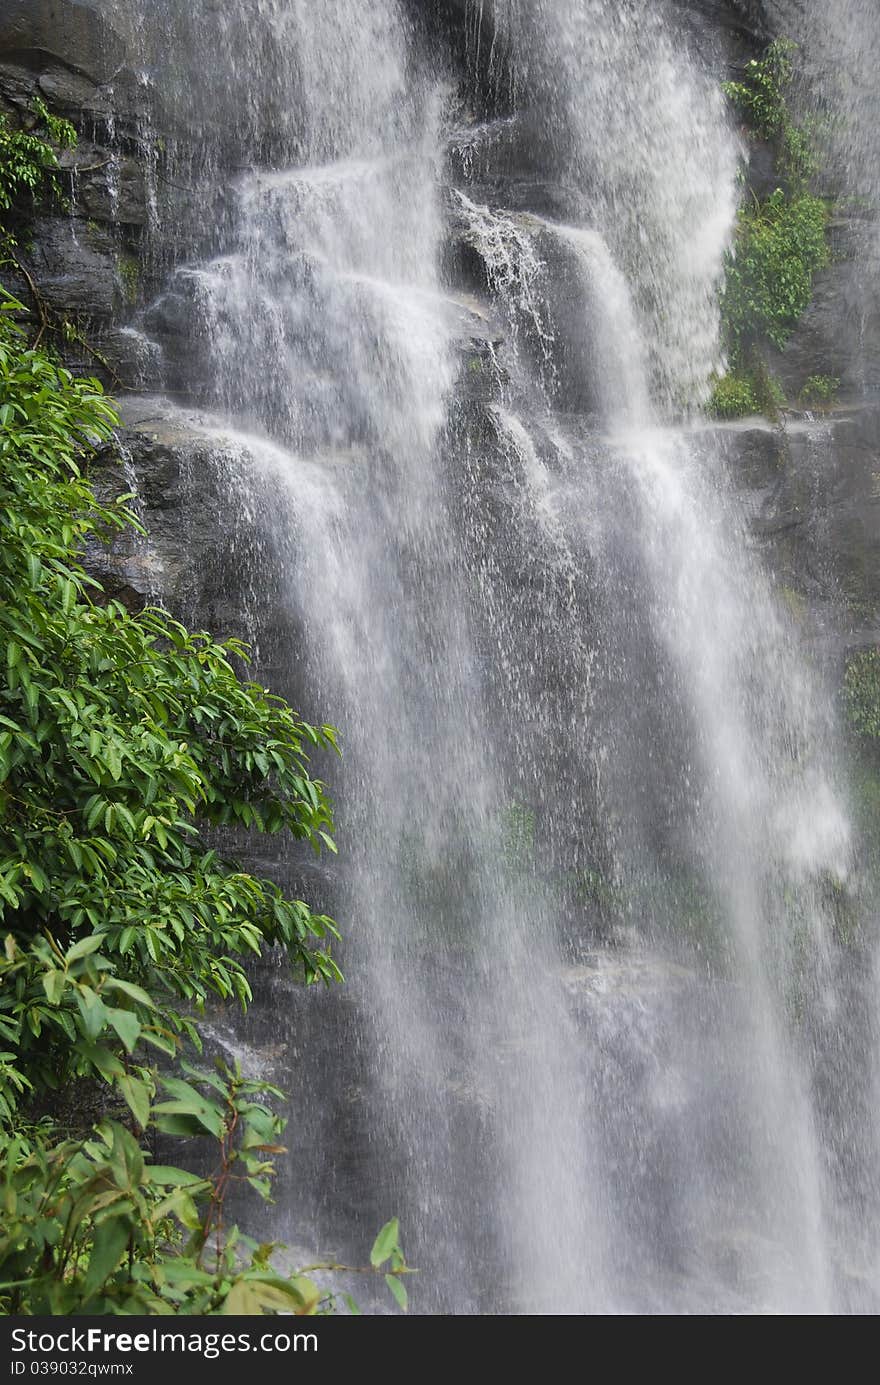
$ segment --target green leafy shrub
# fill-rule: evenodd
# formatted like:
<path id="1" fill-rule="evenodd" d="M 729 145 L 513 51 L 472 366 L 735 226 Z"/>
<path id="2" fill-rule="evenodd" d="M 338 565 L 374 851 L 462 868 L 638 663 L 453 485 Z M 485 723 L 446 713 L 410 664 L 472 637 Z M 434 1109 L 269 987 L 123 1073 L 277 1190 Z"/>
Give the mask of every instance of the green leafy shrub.
<path id="1" fill-rule="evenodd" d="M 787 107 L 786 92 L 791 83 L 793 72 L 792 55 L 796 46 L 788 39 L 776 39 L 766 50 L 760 59 L 752 59 L 745 65 L 742 82 L 724 82 L 723 89 L 740 111 L 751 130 L 766 140 L 777 138 L 787 121 Z"/>
<path id="2" fill-rule="evenodd" d="M 823 375 L 813 375 L 806 380 L 801 391 L 800 399 L 804 407 L 821 409 L 830 407 L 836 400 L 840 382 L 839 378 Z"/>
<path id="3" fill-rule="evenodd" d="M 69 121 L 51 114 L 39 98 L 33 103 L 36 119 L 32 130 L 17 129 L 5 115 L 0 115 L 0 215 L 6 223 L 9 214 L 20 209 L 25 201 L 32 202 L 42 194 L 61 195 L 57 179 L 58 161 L 56 150 L 75 147 L 77 133 Z M 0 251 L 14 245 L 15 238 L 9 226 L 5 224 L 0 243 Z"/>
<path id="4" fill-rule="evenodd" d="M 784 37 L 771 43 L 760 59 L 752 59 L 746 65 L 740 82 L 724 82 L 723 89 L 739 112 L 751 135 L 775 146 L 777 167 L 780 173 L 795 185 L 804 183 L 817 171 L 814 122 L 797 123 L 792 114 L 788 97 L 794 73 L 793 58 L 798 46 Z"/>
<path id="5" fill-rule="evenodd" d="M 520 803 L 514 802 L 507 806 L 501 816 L 500 826 L 502 855 L 508 869 L 518 871 L 534 870 L 536 845 L 536 820 L 534 810 Z"/>
<path id="6" fill-rule="evenodd" d="M 27 280 L 39 322 L 32 346 L 19 325 L 26 309 L 0 288 L 0 1100 L 0 1313 L 314 1313 L 334 1310 L 339 1294 L 316 1286 L 309 1272 L 352 1268 L 324 1263 L 299 1273 L 273 1267 L 276 1245 L 259 1245 L 227 1222 L 229 1189 L 247 1188 L 268 1200 L 284 1123 L 273 1108 L 280 1092 L 225 1065 L 203 1072 L 181 1061 L 185 1045 L 200 1049 L 199 1018 L 207 1001 L 249 1003 L 248 958 L 279 950 L 305 982 L 341 979 L 331 951 L 336 925 L 266 879 L 245 872 L 211 848 L 204 829 L 231 826 L 292 837 L 334 851 L 330 800 L 309 767 L 309 753 L 337 748 L 335 730 L 307 725 L 284 701 L 234 672 L 248 654 L 244 645 L 189 631 L 159 608 L 132 615 L 108 597 L 79 561 L 86 544 L 138 523 L 124 502 L 99 505 L 85 475 L 94 450 L 111 437 L 118 418 L 97 381 L 76 379 L 39 343 L 47 333 L 91 347 L 69 322 L 54 321 L 17 252 L 17 236 L 40 196 L 59 197 L 57 149 L 74 144 L 74 128 L 36 103 L 32 129 L 17 129 L 0 116 L 0 262 L 13 262 Z M 383 1274 L 398 1305 L 408 1305 L 397 1220 L 380 1231 L 365 1272 Z M 169 1143 L 199 1139 L 215 1146 L 199 1161 L 207 1176 L 151 1162 L 152 1131 Z"/>
<path id="7" fill-rule="evenodd" d="M 200 1047 L 199 1016 L 209 998 L 249 1002 L 246 960 L 278 947 L 305 981 L 340 979 L 330 947 L 338 932 L 332 920 L 220 856 L 204 839 L 204 828 L 226 825 L 289 836 L 334 851 L 331 808 L 323 784 L 310 773 L 309 753 L 336 748 L 334 728 L 309 726 L 281 699 L 238 677 L 230 660 L 247 658 L 244 646 L 189 631 L 158 608 L 132 615 L 105 594 L 79 561 L 85 544 L 136 522 L 124 503 L 99 505 L 85 475 L 90 456 L 117 424 L 114 410 L 95 381 L 76 379 L 14 324 L 23 307 L 4 293 L 0 299 L 0 1118 L 0 1312 L 318 1312 L 332 1302 L 306 1275 L 272 1269 L 272 1253 L 224 1224 L 227 1190 L 237 1184 L 267 1198 L 283 1123 L 271 1108 L 279 1093 L 230 1069 L 173 1075 L 184 1044 Z M 146 1131 L 215 1143 L 217 1172 L 206 1178 L 151 1164 Z M 406 1304 L 399 1236 L 386 1230 L 383 1260 L 396 1301 Z M 105 1118 L 70 1120 L 64 1113 L 64 1093 L 86 1087 Z"/>
<path id="8" fill-rule="evenodd" d="M 712 390 L 708 407 L 711 414 L 717 418 L 729 420 L 759 413 L 760 409 L 752 381 L 747 376 L 731 373 L 721 376 L 715 376 L 712 380 Z"/>
<path id="9" fill-rule="evenodd" d="M 280 699 L 236 677 L 229 657 L 246 655 L 239 643 L 217 644 L 206 634 L 192 634 L 159 609 L 132 616 L 105 596 L 75 558 L 85 541 L 132 521 L 123 506 L 99 507 L 79 468 L 93 441 L 107 437 L 116 417 L 95 382 L 75 380 L 43 352 L 26 349 L 8 314 L 21 307 L 8 298 L 0 318 L 0 524 L 0 623 L 6 655 L 0 689 L 0 914 L 15 943 L 3 965 L 16 986 L 0 1000 L 0 1028 L 56 1083 L 96 1067 L 78 1041 L 94 1042 L 109 1022 L 104 988 L 86 1001 L 91 1019 L 84 1036 L 78 985 L 68 974 L 46 972 L 79 936 L 101 927 L 103 948 L 133 981 L 201 1006 L 207 995 L 249 997 L 243 958 L 277 942 L 283 945 L 308 979 L 338 976 L 326 945 L 336 931 L 331 921 L 284 897 L 276 887 L 227 865 L 203 843 L 195 821 L 291 834 L 332 850 L 332 814 L 322 785 L 309 777 L 305 747 L 333 747 L 333 728 L 308 726 Z M 128 1000 L 135 1037 L 152 1022 L 141 1002 Z M 186 1028 L 184 1017 L 168 1011 L 173 1027 Z"/>
<path id="10" fill-rule="evenodd" d="M 268 1201 L 273 1170 L 270 1155 L 285 1152 L 279 1141 L 285 1125 L 268 1103 L 282 1094 L 265 1083 L 245 1080 L 237 1067 L 202 1071 L 184 1064 L 185 1078 L 163 1077 L 160 1085 L 165 1098 L 152 1106 L 152 1120 L 166 1134 L 209 1141 L 217 1154 L 212 1174 L 205 1176 L 154 1163 L 130 1130 L 117 1121 L 103 1120 L 83 1139 L 61 1138 L 49 1122 L 5 1140 L 0 1156 L 0 1183 L 4 1196 L 4 1216 L 0 1230 L 0 1304 L 6 1313 L 47 1314 L 311 1314 L 334 1311 L 340 1294 L 317 1285 L 311 1275 L 318 1271 L 382 1274 L 399 1306 L 408 1307 L 403 1276 L 410 1273 L 399 1243 L 399 1225 L 394 1218 L 377 1235 L 368 1266 L 357 1268 L 324 1261 L 294 1272 L 275 1268 L 271 1262 L 281 1247 L 257 1242 L 224 1224 L 229 1187 L 244 1184 Z M 359 1311 L 350 1294 L 341 1296 L 352 1311 Z"/>
<path id="11" fill-rule="evenodd" d="M 722 302 L 722 316 L 732 351 L 738 359 L 748 347 L 765 339 L 781 350 L 811 300 L 815 272 L 827 265 L 829 257 L 826 236 L 827 210 L 821 199 L 805 193 L 791 199 L 779 188 L 765 202 L 739 211 L 733 252 L 728 260 Z"/>

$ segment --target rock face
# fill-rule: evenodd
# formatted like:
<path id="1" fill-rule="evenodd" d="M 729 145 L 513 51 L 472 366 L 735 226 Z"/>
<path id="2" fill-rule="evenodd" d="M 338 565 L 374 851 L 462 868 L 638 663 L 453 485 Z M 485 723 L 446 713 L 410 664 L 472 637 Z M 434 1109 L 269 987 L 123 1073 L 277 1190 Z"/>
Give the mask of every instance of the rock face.
<path id="1" fill-rule="evenodd" d="M 753 534 L 765 552 L 785 602 L 804 634 L 838 669 L 850 648 L 878 641 L 880 631 L 880 405 L 867 401 L 816 415 L 791 415 L 775 427 L 758 418 L 715 428 L 716 437 L 746 504 Z"/>
<path id="2" fill-rule="evenodd" d="M 97 373 L 115 387 L 149 383 L 149 353 L 136 353 L 119 329 L 130 321 L 134 310 L 153 290 L 144 231 L 156 210 L 156 95 L 137 74 L 134 22 L 131 6 L 87 0 L 9 0 L 0 11 L 0 111 L 26 127 L 32 122 L 35 98 L 73 122 L 79 133 L 77 148 L 62 155 L 59 181 L 69 204 L 67 210 L 40 208 L 20 256 L 57 327 L 66 319 L 88 343 L 88 347 L 66 344 L 66 353 L 74 369 Z M 4 280 L 12 291 L 33 309 L 32 286 L 26 276 L 11 273 Z"/>
<path id="3" fill-rule="evenodd" d="M 134 487 L 151 535 L 149 546 L 134 541 L 95 561 L 111 588 L 133 604 L 162 595 L 173 607 L 219 631 L 256 629 L 271 667 L 272 631 L 290 624 L 281 604 L 255 602 L 244 559 L 220 558 L 232 473 L 205 426 L 189 423 L 143 392 L 169 388 L 183 404 L 205 404 L 211 394 L 192 328 L 197 284 L 190 267 L 213 214 L 194 215 L 185 186 L 174 187 L 173 169 L 202 156 L 187 143 L 185 110 L 142 75 L 147 30 L 126 0 L 7 0 L 0 14 L 0 110 L 25 123 L 35 96 L 74 121 L 81 135 L 77 147 L 62 157 L 69 210 L 38 209 L 24 263 L 54 321 L 71 320 L 89 346 L 66 345 L 72 365 L 133 391 L 121 440 L 125 466 L 100 484 Z M 863 394 L 880 366 L 880 324 L 866 315 L 859 281 L 874 228 L 862 208 L 832 224 L 832 265 L 817 278 L 813 301 L 785 351 L 771 363 L 793 400 L 811 374 L 837 377 L 846 406 L 825 415 L 791 414 L 777 429 L 759 420 L 717 429 L 729 467 L 743 491 L 755 531 L 805 633 L 838 661 L 849 647 L 876 640 L 880 623 L 878 536 L 880 412 Z M 502 43 L 495 31 L 496 6 L 467 0 L 408 0 L 415 26 L 461 77 L 461 125 L 448 150 L 447 179 L 513 216 L 564 219 L 571 192 L 549 179 L 540 129 L 526 111 L 510 120 Z M 491 269 L 475 248 L 455 192 L 446 191 L 447 227 L 444 269 L 460 361 L 456 426 L 485 451 L 498 445 L 492 410 L 512 353 L 491 304 Z M 678 12 L 719 70 L 735 71 L 773 35 L 761 0 L 676 0 Z M 557 366 L 571 409 L 590 410 L 577 364 L 561 360 Z M 239 518 L 237 531 L 251 554 L 260 547 L 254 522 Z M 7 283 L 27 303 L 31 290 L 26 277 L 11 275 Z M 573 299 L 550 305 L 556 314 L 583 310 Z M 224 153 L 234 173 L 235 135 Z"/>
<path id="4" fill-rule="evenodd" d="M 75 122 L 80 134 L 77 148 L 61 157 L 70 204 L 66 213 L 39 208 L 24 263 L 54 319 L 72 320 L 90 347 L 66 346 L 73 367 L 99 373 L 114 390 L 186 389 L 197 404 L 208 393 L 191 335 L 193 282 L 184 269 L 197 242 L 184 189 L 169 186 L 169 147 L 180 138 L 180 101 L 172 117 L 164 92 L 143 79 L 145 28 L 126 0 L 7 0 L 0 13 L 0 110 L 26 122 L 35 96 Z M 771 363 L 793 399 L 811 374 L 838 377 L 850 406 L 822 417 L 792 416 L 780 430 L 756 421 L 720 430 L 729 465 L 744 487 L 756 531 L 806 627 L 839 650 L 877 637 L 880 580 L 877 576 L 878 409 L 855 401 L 880 368 L 880 323 L 866 318 L 858 279 L 873 227 L 861 210 L 833 224 L 833 264 L 818 277 L 813 301 L 786 349 Z M 230 581 L 213 558 L 228 479 L 205 432 L 189 433 L 149 399 L 127 407 L 125 485 L 135 480 L 151 536 L 150 550 L 131 544 L 99 564 L 109 583 L 134 603 L 163 592 L 172 605 L 221 629 L 238 628 L 245 613 Z M 468 168 L 468 192 L 492 205 L 564 219 L 569 191 L 548 181 L 539 130 L 530 128 L 528 113 L 508 121 L 502 45 L 496 42 L 493 2 L 407 0 L 416 26 L 461 77 L 465 123 L 449 149 L 448 176 L 454 184 Z M 467 237 L 455 195 L 449 194 L 444 266 L 462 365 L 458 392 L 472 438 L 490 443 L 494 427 L 487 413 L 504 373 L 507 348 L 490 303 L 488 268 Z M 682 19 L 717 62 L 735 70 L 773 35 L 761 0 L 675 0 Z M 28 281 L 12 274 L 6 282 L 26 302 L 31 298 Z M 572 385 L 572 406 L 590 406 Z M 493 73 L 481 66 L 492 51 Z"/>
<path id="5" fill-rule="evenodd" d="M 143 79 L 145 27 L 125 0 L 7 0 L 0 14 L 0 110 L 25 121 L 35 96 L 74 121 L 81 135 L 77 147 L 62 157 L 70 211 L 39 210 L 24 263 L 54 318 L 72 320 L 92 348 L 66 347 L 73 367 L 101 374 L 109 386 L 153 390 L 185 384 L 195 402 L 206 396 L 206 384 L 192 351 L 192 281 L 169 272 L 192 255 L 185 190 L 168 187 L 168 148 L 180 134 L 180 103 L 173 117 L 163 91 Z M 745 486 L 757 534 L 808 626 L 814 611 L 824 639 L 840 647 L 876 637 L 879 594 L 876 538 L 878 414 L 866 403 L 818 418 L 792 417 L 781 431 L 758 423 L 722 429 L 729 465 Z M 147 423 L 153 404 L 130 407 L 126 475 L 135 477 L 152 536 L 150 549 L 113 555 L 102 565 L 105 576 L 134 601 L 164 592 L 172 604 L 221 628 L 235 628 L 244 612 L 208 561 L 224 483 L 205 434 L 188 435 L 165 417 Z M 454 183 L 469 165 L 469 191 L 503 207 L 563 218 L 569 192 L 547 181 L 539 131 L 529 127 L 528 114 L 506 121 L 505 81 L 499 76 L 494 3 L 408 1 L 414 23 L 462 78 L 465 111 L 495 121 L 485 138 L 464 127 L 450 148 L 448 175 Z M 863 391 L 880 366 L 880 323 L 865 318 L 857 261 L 873 232 L 861 210 L 833 225 L 833 265 L 818 277 L 813 301 L 788 346 L 771 364 L 793 399 L 811 374 L 837 377 L 847 401 Z M 445 269 L 461 356 L 460 399 L 471 412 L 470 432 L 485 443 L 493 429 L 482 413 L 492 402 L 507 348 L 489 302 L 487 268 L 465 235 L 456 198 L 449 196 Z M 760 0 L 675 0 L 696 40 L 734 71 L 773 36 L 766 9 Z M 13 274 L 6 281 L 27 302 L 29 283 Z M 484 183 L 473 181 L 474 160 L 482 161 Z M 479 66 L 491 51 L 493 76 Z M 152 233 L 161 220 L 164 244 Z"/>
<path id="6" fill-rule="evenodd" d="M 43 69 L 54 67 L 76 75 L 96 88 L 110 84 L 124 67 L 126 55 L 125 48 L 117 33 L 104 18 L 101 5 L 81 0 L 8 0 L 0 17 L 0 47 L 30 66 L 37 60 Z M 45 78 L 43 72 L 38 79 L 41 85 Z"/>

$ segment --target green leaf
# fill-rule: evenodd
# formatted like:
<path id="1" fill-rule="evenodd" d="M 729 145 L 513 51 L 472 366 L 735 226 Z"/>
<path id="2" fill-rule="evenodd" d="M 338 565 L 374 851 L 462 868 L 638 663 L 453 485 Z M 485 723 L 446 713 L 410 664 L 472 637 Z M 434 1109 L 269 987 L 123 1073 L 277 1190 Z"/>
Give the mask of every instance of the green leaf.
<path id="1" fill-rule="evenodd" d="M 107 1083 L 111 1082 L 124 1072 L 124 1068 L 118 1057 L 105 1047 L 81 1041 L 76 1046 L 75 1051 L 87 1060 L 100 1074 Z"/>
<path id="2" fill-rule="evenodd" d="M 65 955 L 65 964 L 69 966 L 72 962 L 98 951 L 105 939 L 105 934 L 94 934 L 80 940 L 69 949 Z"/>
<path id="3" fill-rule="evenodd" d="M 191 1284 L 205 1286 L 213 1285 L 215 1281 L 215 1276 L 195 1266 L 182 1261 L 169 1261 L 164 1264 L 163 1271 L 166 1278 L 172 1283 Z"/>
<path id="4" fill-rule="evenodd" d="M 129 1011 L 116 1008 L 107 1008 L 106 1013 L 107 1017 L 129 1054 L 136 1046 L 141 1033 L 141 1025 L 136 1015 Z"/>
<path id="5" fill-rule="evenodd" d="M 194 1119 L 206 1130 L 218 1139 L 222 1137 L 224 1129 L 223 1113 L 213 1104 L 196 1092 L 190 1089 L 193 1093 L 174 1100 L 157 1103 L 154 1108 L 155 1113 L 181 1116 Z M 174 1087 L 185 1088 L 188 1084 L 176 1081 L 172 1084 L 167 1078 L 163 1084 L 170 1089 Z"/>
<path id="6" fill-rule="evenodd" d="M 402 1280 L 397 1276 L 390 1274 L 385 1274 L 385 1281 L 395 1299 L 402 1310 L 406 1311 L 408 1307 L 408 1296 L 406 1288 Z"/>
<path id="7" fill-rule="evenodd" d="M 151 1091 L 146 1082 L 128 1073 L 124 1073 L 117 1078 L 117 1084 L 128 1106 L 141 1129 L 146 1129 L 149 1119 L 150 1111 Z"/>
<path id="8" fill-rule="evenodd" d="M 130 982 L 117 977 L 112 977 L 107 979 L 104 985 L 105 990 L 116 990 L 128 996 L 146 1008 L 154 1010 L 158 1007 L 156 1003 L 148 993 L 140 987 Z"/>
<path id="9" fill-rule="evenodd" d="M 137 930 L 130 925 L 122 930 L 119 942 L 119 950 L 122 955 L 126 955 L 137 936 Z"/>
<path id="10" fill-rule="evenodd" d="M 222 1313 L 237 1316 L 253 1316 L 262 1315 L 264 1311 L 263 1302 L 255 1288 L 243 1280 L 239 1280 L 232 1287 L 223 1305 Z"/>
<path id="11" fill-rule="evenodd" d="M 160 1132 L 168 1135 L 185 1138 L 203 1137 L 205 1133 L 205 1126 L 193 1116 L 175 1112 L 169 1113 L 160 1112 L 154 1104 L 153 1111 L 153 1123 Z"/>
<path id="12" fill-rule="evenodd" d="M 191 1172 L 171 1166 L 155 1165 L 146 1165 L 145 1176 L 147 1183 L 171 1187 L 200 1186 L 206 1181 Z"/>
<path id="13" fill-rule="evenodd" d="M 128 1244 L 130 1233 L 129 1222 L 118 1215 L 100 1222 L 95 1230 L 83 1291 L 86 1300 L 100 1289 L 116 1267 Z"/>
<path id="14" fill-rule="evenodd" d="M 390 1258 L 392 1252 L 398 1244 L 399 1236 L 399 1218 L 393 1217 L 381 1229 L 376 1238 L 370 1254 L 370 1263 L 377 1268 Z"/>
<path id="15" fill-rule="evenodd" d="M 306 1310 L 311 1310 L 319 1303 L 323 1293 L 309 1277 L 301 1275 L 294 1275 L 287 1282 L 294 1295 Z"/>
<path id="16" fill-rule="evenodd" d="M 75 988 L 75 999 L 80 1013 L 87 1038 L 93 1041 L 98 1038 L 104 1029 L 108 1021 L 107 1009 L 94 991 L 89 987 L 80 985 Z"/>
<path id="17" fill-rule="evenodd" d="M 141 1036 L 142 1042 L 147 1043 L 169 1057 L 175 1057 L 178 1050 L 178 1045 L 173 1036 L 150 1027 L 144 1027 Z"/>
<path id="18" fill-rule="evenodd" d="M 55 1006 L 59 1004 L 68 978 L 65 973 L 59 970 L 44 972 L 41 979 L 49 1003 Z"/>
<path id="19" fill-rule="evenodd" d="M 213 1186 L 207 1179 L 189 1187 L 178 1187 L 173 1189 L 155 1205 L 151 1212 L 155 1222 L 169 1216 L 174 1216 L 188 1229 L 195 1232 L 202 1232 L 202 1219 L 192 1193 L 201 1192 L 210 1193 Z"/>

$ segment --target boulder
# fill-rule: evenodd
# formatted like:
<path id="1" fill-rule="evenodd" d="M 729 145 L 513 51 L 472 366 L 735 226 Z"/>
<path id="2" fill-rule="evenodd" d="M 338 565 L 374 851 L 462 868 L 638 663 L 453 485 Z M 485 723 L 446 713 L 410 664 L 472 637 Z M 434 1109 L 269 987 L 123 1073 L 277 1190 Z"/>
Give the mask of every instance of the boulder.
<path id="1" fill-rule="evenodd" d="M 103 14 L 104 5 L 83 0 L 5 0 L 0 15 L 0 53 L 13 54 L 38 70 L 45 68 L 48 62 L 65 68 L 88 80 L 93 87 L 112 81 L 124 65 L 126 54 L 122 39 Z"/>

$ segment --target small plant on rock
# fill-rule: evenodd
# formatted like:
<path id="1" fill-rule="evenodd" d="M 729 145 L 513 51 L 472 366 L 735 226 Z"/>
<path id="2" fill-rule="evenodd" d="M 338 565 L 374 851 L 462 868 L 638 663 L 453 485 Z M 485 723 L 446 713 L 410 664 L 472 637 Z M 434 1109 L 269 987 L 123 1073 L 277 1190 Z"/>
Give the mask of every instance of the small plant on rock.
<path id="1" fill-rule="evenodd" d="M 70 122 L 49 112 L 43 102 L 38 99 L 34 103 L 34 124 L 29 130 L 14 127 L 8 117 L 0 114 L 0 213 L 4 226 L 0 239 L 0 258 L 5 258 L 16 243 L 16 235 L 7 223 L 11 213 L 20 211 L 25 204 L 32 205 L 42 195 L 61 197 L 57 176 L 59 166 L 57 150 L 72 148 L 76 142 L 76 131 Z"/>
<path id="2" fill-rule="evenodd" d="M 732 420 L 759 413 L 760 409 L 753 383 L 748 376 L 730 373 L 722 376 L 714 376 L 712 380 L 712 390 L 708 407 L 710 412 L 714 417 L 725 420 Z"/>
<path id="3" fill-rule="evenodd" d="M 821 410 L 825 410 L 829 408 L 835 403 L 840 384 L 840 379 L 834 377 L 822 375 L 813 375 L 806 380 L 800 394 L 801 403 L 806 408 Z"/>

